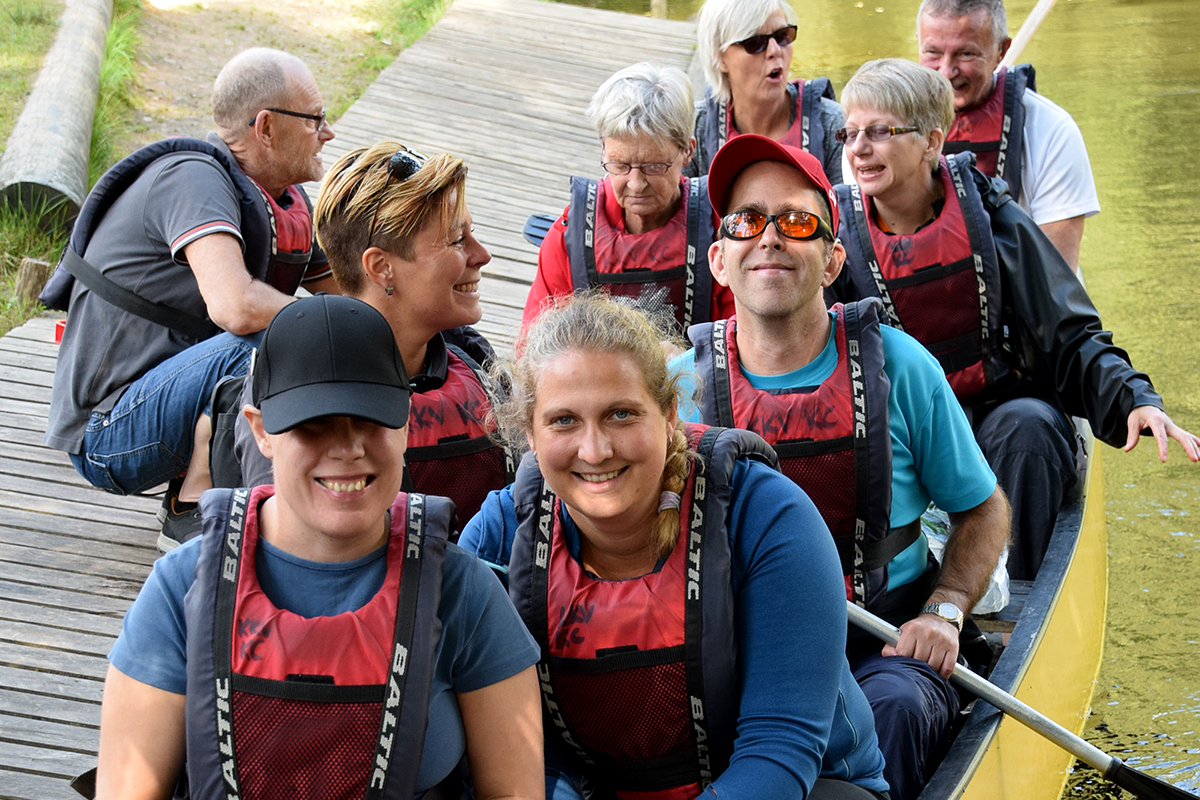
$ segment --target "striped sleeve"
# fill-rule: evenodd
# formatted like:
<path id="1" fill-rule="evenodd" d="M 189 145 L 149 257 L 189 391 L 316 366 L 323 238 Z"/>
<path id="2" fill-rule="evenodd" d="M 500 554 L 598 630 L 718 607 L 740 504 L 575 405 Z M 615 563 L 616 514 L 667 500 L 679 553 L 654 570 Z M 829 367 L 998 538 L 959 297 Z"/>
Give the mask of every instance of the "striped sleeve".
<path id="1" fill-rule="evenodd" d="M 230 233 L 242 243 L 242 235 L 236 226 L 225 220 L 217 220 L 193 227 L 177 237 L 172 242 L 170 248 L 173 259 L 179 263 L 187 263 L 182 252 L 187 245 L 205 236 L 216 233 Z"/>

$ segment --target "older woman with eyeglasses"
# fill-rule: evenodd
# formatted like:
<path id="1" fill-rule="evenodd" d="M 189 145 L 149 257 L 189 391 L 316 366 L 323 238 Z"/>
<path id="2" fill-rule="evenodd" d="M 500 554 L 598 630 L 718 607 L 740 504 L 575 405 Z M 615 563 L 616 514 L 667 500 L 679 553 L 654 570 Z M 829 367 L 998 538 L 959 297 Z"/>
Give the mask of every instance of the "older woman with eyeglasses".
<path id="1" fill-rule="evenodd" d="M 798 17 L 787 0 L 707 0 L 699 13 L 698 52 L 708 83 L 704 99 L 696 103 L 693 130 L 698 145 L 684 173 L 690 176 L 706 175 L 713 157 L 725 142 L 740 134 L 755 133 L 814 154 L 820 161 L 831 185 L 842 181 L 842 148 L 833 135 L 845 122 L 828 78 L 789 80 Z"/>
<path id="2" fill-rule="evenodd" d="M 1087 418 L 1097 438 L 1130 451 L 1147 430 L 1155 436 L 1160 459 L 1166 461 L 1168 436 L 1180 442 L 1190 460 L 1200 460 L 1198 438 L 1173 423 L 1146 376 L 1133 368 L 1126 353 L 1114 345 L 1092 302 L 1061 255 L 1028 214 L 1016 204 L 1002 181 L 987 178 L 973 167 L 973 154 L 941 155 L 945 134 L 954 119 L 953 90 L 946 77 L 904 59 L 886 59 L 865 63 L 844 88 L 846 154 L 855 184 L 835 188 L 840 210 L 839 236 L 847 251 L 844 269 L 832 288 L 832 299 L 846 301 L 880 295 L 892 323 L 906 330 L 938 357 L 958 398 L 968 410 L 980 447 L 1012 504 L 1013 534 L 1007 570 L 1016 579 L 1033 579 L 1042 562 L 1061 500 L 1076 481 L 1075 430 L 1067 414 Z"/>
<path id="3" fill-rule="evenodd" d="M 598 133 L 602 148 L 601 163 L 608 175 L 600 182 L 577 176 L 571 179 L 571 203 L 547 233 L 540 248 L 537 273 L 526 302 L 522 325 L 529 325 L 553 299 L 588 289 L 601 288 L 615 295 L 634 297 L 646 312 L 672 318 L 679 333 L 692 324 L 727 317 L 733 313 L 733 295 L 712 281 L 704 255 L 716 235 L 704 180 L 683 178 L 683 168 L 693 156 L 691 84 L 679 68 L 639 63 L 614 73 L 596 92 L 586 113 Z"/>

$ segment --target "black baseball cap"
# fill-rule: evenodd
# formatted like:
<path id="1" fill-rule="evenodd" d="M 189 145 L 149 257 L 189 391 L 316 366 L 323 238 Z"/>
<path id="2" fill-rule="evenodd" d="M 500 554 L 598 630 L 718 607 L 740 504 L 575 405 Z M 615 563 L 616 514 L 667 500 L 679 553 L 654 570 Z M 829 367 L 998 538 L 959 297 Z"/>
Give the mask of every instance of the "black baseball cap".
<path id="1" fill-rule="evenodd" d="M 252 363 L 252 400 L 261 412 L 264 429 L 270 434 L 279 434 L 311 420 L 326 416 L 353 416 L 393 429 L 404 427 L 408 417 L 411 390 L 391 326 L 377 310 L 358 299 L 322 294 L 292 302 L 279 311 L 266 329 Z"/>

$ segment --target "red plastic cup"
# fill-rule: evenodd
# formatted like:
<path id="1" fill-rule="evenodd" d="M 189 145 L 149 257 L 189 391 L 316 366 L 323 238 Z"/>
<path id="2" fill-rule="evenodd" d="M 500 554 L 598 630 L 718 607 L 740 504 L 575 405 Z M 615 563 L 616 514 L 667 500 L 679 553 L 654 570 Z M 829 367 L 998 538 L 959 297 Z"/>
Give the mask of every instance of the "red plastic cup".
<path id="1" fill-rule="evenodd" d="M 56 344 L 61 344 L 61 343 L 65 329 L 66 321 L 65 319 L 56 320 L 54 339 Z"/>

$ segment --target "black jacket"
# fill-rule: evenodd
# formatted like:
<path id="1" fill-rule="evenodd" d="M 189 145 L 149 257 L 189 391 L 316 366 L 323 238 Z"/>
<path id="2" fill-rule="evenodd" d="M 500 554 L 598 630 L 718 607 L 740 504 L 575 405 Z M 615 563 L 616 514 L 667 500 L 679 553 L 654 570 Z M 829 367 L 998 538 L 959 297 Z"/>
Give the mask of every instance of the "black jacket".
<path id="1" fill-rule="evenodd" d="M 1060 254 L 1028 214 L 1012 199 L 1003 180 L 989 178 L 972 168 L 971 173 L 988 214 L 1001 271 L 1002 322 L 1004 329 L 1004 355 L 1013 374 L 975 399 L 970 409 L 976 421 L 999 402 L 1023 396 L 1037 397 L 1058 406 L 1065 413 L 1087 419 L 1097 437 L 1113 446 L 1123 446 L 1127 438 L 1127 417 L 1135 406 L 1149 405 L 1163 408 L 1162 400 L 1146 375 L 1133 368 L 1125 351 L 1113 344 L 1111 332 L 1103 329 L 1099 315 L 1087 292 Z M 827 294 L 829 303 L 862 299 L 845 268 Z"/>

